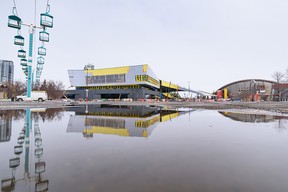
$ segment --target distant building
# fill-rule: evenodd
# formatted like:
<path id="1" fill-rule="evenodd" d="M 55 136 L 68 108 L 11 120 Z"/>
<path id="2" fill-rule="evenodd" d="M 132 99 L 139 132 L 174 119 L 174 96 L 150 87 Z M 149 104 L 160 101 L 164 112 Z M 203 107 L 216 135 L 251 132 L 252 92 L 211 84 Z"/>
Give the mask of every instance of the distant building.
<path id="1" fill-rule="evenodd" d="M 258 79 L 245 79 L 247 80 L 242 80 L 233 82 L 223 86 L 217 90 L 215 94 L 216 94 L 218 99 L 222 98 L 227 99 L 236 100 L 251 101 L 262 100 L 266 101 L 271 100 L 273 99 L 272 88 L 272 87 L 276 82 L 268 80 Z"/>
<path id="2" fill-rule="evenodd" d="M 275 101 L 288 101 L 288 83 L 277 83 L 272 86 L 272 100 Z"/>
<path id="3" fill-rule="evenodd" d="M 11 83 L 15 82 L 14 81 L 14 65 L 12 61 L 4 60 L 0 60 L 0 84 L 5 84 L 6 82 Z"/>

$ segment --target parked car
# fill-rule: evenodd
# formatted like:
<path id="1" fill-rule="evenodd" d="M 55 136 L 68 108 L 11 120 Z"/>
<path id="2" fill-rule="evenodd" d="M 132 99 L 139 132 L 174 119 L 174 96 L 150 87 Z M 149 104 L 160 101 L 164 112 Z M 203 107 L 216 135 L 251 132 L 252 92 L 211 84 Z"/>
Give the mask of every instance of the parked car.
<path id="1" fill-rule="evenodd" d="M 45 91 L 33 91 L 32 90 L 30 99 L 27 99 L 27 94 L 26 92 L 21 95 L 16 96 L 16 101 L 17 101 L 21 102 L 19 101 L 33 100 L 37 101 L 42 102 L 48 99 L 47 92 Z"/>

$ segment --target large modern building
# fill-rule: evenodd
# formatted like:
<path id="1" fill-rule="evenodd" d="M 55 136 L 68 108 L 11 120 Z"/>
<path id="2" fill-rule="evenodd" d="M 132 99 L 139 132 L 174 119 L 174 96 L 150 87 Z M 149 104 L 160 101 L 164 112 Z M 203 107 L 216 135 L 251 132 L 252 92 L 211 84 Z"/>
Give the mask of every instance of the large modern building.
<path id="1" fill-rule="evenodd" d="M 0 60 L 0 84 L 5 84 L 6 82 L 13 83 L 14 81 L 14 65 L 12 61 L 4 60 Z"/>
<path id="2" fill-rule="evenodd" d="M 167 93 L 176 92 L 184 89 L 177 85 L 170 82 L 165 81 L 158 79 L 156 75 L 147 64 L 142 64 L 144 65 L 129 66 L 110 68 L 98 69 L 94 69 L 94 65 L 87 65 L 81 70 L 68 70 L 69 77 L 71 85 L 77 89 L 73 91 L 69 91 L 68 94 L 72 95 L 76 99 L 124 99 L 128 98 L 133 100 L 151 98 L 164 98 Z"/>
<path id="3" fill-rule="evenodd" d="M 263 100 L 267 101 L 272 99 L 272 86 L 277 83 L 276 82 L 268 80 L 258 79 L 245 79 L 247 80 L 242 80 L 233 82 L 223 86 L 217 90 L 217 97 L 220 98 L 236 100 L 254 101 L 259 100 Z"/>

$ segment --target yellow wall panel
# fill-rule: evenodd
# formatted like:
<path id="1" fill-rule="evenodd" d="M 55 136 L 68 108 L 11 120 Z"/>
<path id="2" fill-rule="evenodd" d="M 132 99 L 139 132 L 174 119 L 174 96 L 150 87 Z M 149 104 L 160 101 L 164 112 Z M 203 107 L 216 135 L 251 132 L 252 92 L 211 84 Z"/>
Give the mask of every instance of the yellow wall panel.
<path id="1" fill-rule="evenodd" d="M 177 113 L 169 114 L 170 115 L 165 115 L 161 116 L 162 122 L 166 122 L 166 121 L 170 120 L 179 116 L 179 115 L 178 111 Z"/>
<path id="2" fill-rule="evenodd" d="M 160 81 L 163 83 L 161 85 L 164 87 L 170 88 L 178 90 L 179 88 L 179 86 L 175 84 L 169 83 L 171 82 L 163 81 L 164 80 Z"/>
<path id="3" fill-rule="evenodd" d="M 227 88 L 224 88 L 224 96 L 223 94 L 224 99 L 227 99 L 228 97 L 228 92 Z"/>
<path id="4" fill-rule="evenodd" d="M 119 129 L 104 127 L 97 126 L 93 126 L 92 129 L 83 130 L 83 133 L 93 133 L 110 134 L 124 136 L 128 136 L 130 135 L 128 130 L 126 129 Z"/>
<path id="5" fill-rule="evenodd" d="M 93 75 L 94 76 L 110 75 L 117 74 L 127 74 L 130 69 L 130 67 L 128 66 L 126 67 L 120 67 L 112 68 L 100 69 L 92 70 L 88 70 L 88 73 Z"/>
<path id="6" fill-rule="evenodd" d="M 146 64 L 144 64 L 142 69 L 144 73 L 147 73 L 148 65 Z"/>

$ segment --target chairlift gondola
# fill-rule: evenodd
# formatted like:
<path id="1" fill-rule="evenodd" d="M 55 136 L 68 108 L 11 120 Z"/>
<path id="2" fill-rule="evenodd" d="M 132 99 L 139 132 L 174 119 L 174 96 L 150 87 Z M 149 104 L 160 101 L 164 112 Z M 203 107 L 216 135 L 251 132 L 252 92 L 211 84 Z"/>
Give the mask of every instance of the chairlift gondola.
<path id="1" fill-rule="evenodd" d="M 26 58 L 26 51 L 25 51 L 21 49 L 19 50 L 18 51 L 18 57 L 21 58 Z"/>
<path id="2" fill-rule="evenodd" d="M 27 59 L 21 59 L 20 61 L 20 65 L 25 66 L 27 66 Z"/>
<path id="3" fill-rule="evenodd" d="M 22 23 L 21 18 L 17 17 L 19 16 L 14 15 L 10 15 L 9 17 L 8 15 L 8 27 L 19 29 L 21 29 L 21 25 Z"/>
<path id="4" fill-rule="evenodd" d="M 37 64 L 42 65 L 46 62 L 45 61 L 44 57 L 41 56 L 37 58 Z"/>
<path id="5" fill-rule="evenodd" d="M 46 48 L 43 46 L 42 46 L 38 48 L 38 55 L 45 56 L 46 56 Z"/>
<path id="6" fill-rule="evenodd" d="M 23 37 L 20 35 L 16 35 L 14 38 L 14 43 L 15 45 L 24 46 L 24 37 Z"/>
<path id="7" fill-rule="evenodd" d="M 39 34 L 39 40 L 45 42 L 49 42 L 49 33 L 44 30 L 42 31 L 40 31 Z"/>
<path id="8" fill-rule="evenodd" d="M 17 140 L 17 143 L 21 145 L 25 142 L 24 141 L 25 137 L 23 136 L 19 136 Z"/>
<path id="9" fill-rule="evenodd" d="M 43 67 L 43 65 L 37 65 L 37 71 L 42 71 Z"/>
<path id="10" fill-rule="evenodd" d="M 51 14 L 46 13 L 42 13 L 41 15 L 40 13 L 40 25 L 44 27 L 54 28 L 53 27 L 53 16 L 49 15 Z"/>
<path id="11" fill-rule="evenodd" d="M 25 130 L 22 130 L 19 135 L 21 137 L 25 137 Z"/>

